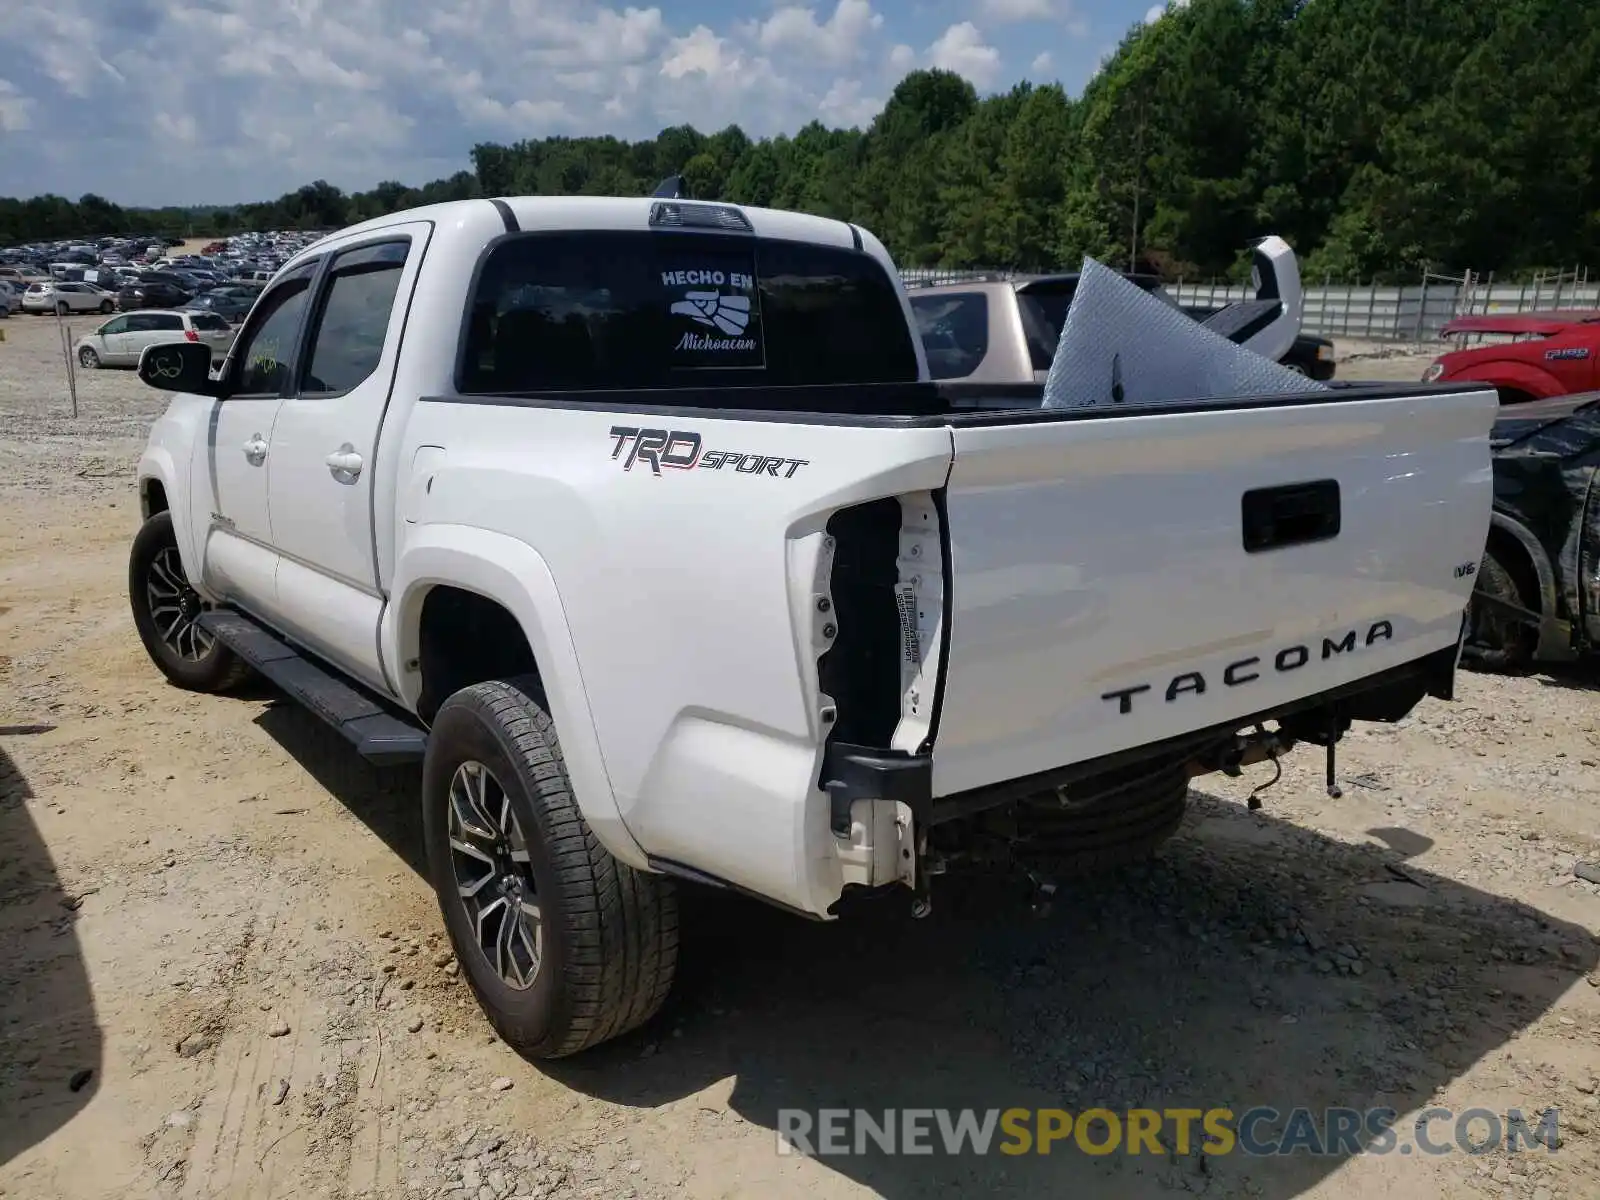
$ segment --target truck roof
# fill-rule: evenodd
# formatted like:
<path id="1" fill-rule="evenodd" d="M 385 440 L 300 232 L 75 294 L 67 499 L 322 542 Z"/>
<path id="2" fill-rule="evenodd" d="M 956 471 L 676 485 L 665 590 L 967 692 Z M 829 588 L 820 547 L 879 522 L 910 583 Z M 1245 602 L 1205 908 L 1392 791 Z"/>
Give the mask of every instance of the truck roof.
<path id="1" fill-rule="evenodd" d="M 508 231 L 573 230 L 642 230 L 652 228 L 652 214 L 659 209 L 685 211 L 713 209 L 736 215 L 750 232 L 761 238 L 799 241 L 865 250 L 893 271 L 893 262 L 879 241 L 867 230 L 841 220 L 796 212 L 712 201 L 666 199 L 647 197 L 561 196 L 502 196 L 427 205 L 388 214 L 340 230 L 301 249 L 285 265 L 285 269 L 319 252 L 324 242 L 334 237 L 345 238 L 420 220 L 442 223 L 491 204 L 500 209 Z M 669 220 L 657 224 L 677 224 Z"/>

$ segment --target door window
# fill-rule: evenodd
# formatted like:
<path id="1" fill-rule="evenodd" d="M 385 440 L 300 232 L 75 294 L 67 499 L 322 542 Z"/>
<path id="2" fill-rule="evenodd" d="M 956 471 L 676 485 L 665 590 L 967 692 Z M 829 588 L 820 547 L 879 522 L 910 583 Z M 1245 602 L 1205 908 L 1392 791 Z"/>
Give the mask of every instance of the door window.
<path id="1" fill-rule="evenodd" d="M 120 316 L 107 322 L 99 328 L 98 333 L 102 336 L 107 336 L 121 334 L 129 331 L 130 322 L 133 318 L 126 316 Z"/>
<path id="2" fill-rule="evenodd" d="M 151 328 L 158 331 L 182 332 L 183 328 L 183 320 L 181 316 L 175 313 L 162 313 L 152 315 L 153 324 Z"/>
<path id="3" fill-rule="evenodd" d="M 299 391 L 304 396 L 333 396 L 349 392 L 369 377 L 378 367 L 410 242 L 397 241 L 357 248 L 338 255 L 331 264 L 324 297 L 309 343 L 309 366 Z"/>
<path id="4" fill-rule="evenodd" d="M 135 333 L 143 333 L 157 331 L 160 327 L 157 321 L 157 314 L 151 313 L 135 313 L 126 317 L 127 325 L 124 332 Z"/>
<path id="5" fill-rule="evenodd" d="M 316 264 L 306 264 L 269 291 L 258 305 L 250 325 L 240 336 L 234 350 L 233 385 L 230 390 L 233 395 L 279 395 L 292 378 L 297 340 Z"/>

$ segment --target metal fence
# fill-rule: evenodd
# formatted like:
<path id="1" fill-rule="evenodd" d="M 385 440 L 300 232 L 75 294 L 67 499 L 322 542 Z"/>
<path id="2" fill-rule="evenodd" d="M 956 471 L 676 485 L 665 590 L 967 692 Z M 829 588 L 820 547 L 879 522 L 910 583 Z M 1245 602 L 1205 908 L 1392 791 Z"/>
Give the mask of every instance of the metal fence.
<path id="1" fill-rule="evenodd" d="M 1522 283 L 1496 283 L 1493 277 L 1470 272 L 1460 276 L 1426 273 L 1415 285 L 1341 284 L 1329 281 L 1305 286 L 1304 331 L 1322 336 L 1385 341 L 1427 341 L 1437 339 L 1446 323 L 1459 316 L 1577 308 L 1600 309 L 1600 281 L 1591 282 L 1587 268 L 1546 273 Z M 1180 305 L 1214 309 L 1252 296 L 1247 286 L 1217 281 L 1199 283 L 1181 280 L 1166 287 Z M 961 271 L 938 268 L 904 268 L 900 273 L 908 285 L 963 282 L 981 278 L 1024 278 L 1026 274 L 1008 271 Z"/>

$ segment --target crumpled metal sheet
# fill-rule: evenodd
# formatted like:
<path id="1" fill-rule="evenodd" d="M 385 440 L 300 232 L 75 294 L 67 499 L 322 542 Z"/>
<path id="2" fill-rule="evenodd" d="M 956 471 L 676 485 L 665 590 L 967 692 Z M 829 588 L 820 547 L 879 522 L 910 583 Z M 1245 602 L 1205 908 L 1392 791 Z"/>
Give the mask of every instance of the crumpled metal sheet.
<path id="1" fill-rule="evenodd" d="M 1222 337 L 1093 259 L 1086 258 L 1044 388 L 1044 406 L 1055 408 L 1146 406 L 1234 397 L 1295 394 L 1326 390 L 1326 386 Z"/>

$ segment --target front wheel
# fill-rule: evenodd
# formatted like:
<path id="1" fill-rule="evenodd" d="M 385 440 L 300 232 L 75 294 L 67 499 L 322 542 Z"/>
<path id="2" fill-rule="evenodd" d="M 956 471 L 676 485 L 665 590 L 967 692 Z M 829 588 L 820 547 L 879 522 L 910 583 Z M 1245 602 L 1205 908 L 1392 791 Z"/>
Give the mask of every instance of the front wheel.
<path id="1" fill-rule="evenodd" d="M 198 623 L 205 604 L 186 579 L 168 511 L 149 517 L 134 539 L 129 566 L 129 596 L 136 629 L 150 657 L 171 682 L 186 689 L 204 692 L 220 692 L 241 682 L 250 669 Z"/>
<path id="2" fill-rule="evenodd" d="M 93 347 L 85 346 L 80 349 L 78 357 L 80 365 L 83 369 L 90 370 L 97 369 L 100 365 L 100 360 Z"/>
<path id="3" fill-rule="evenodd" d="M 595 840 L 573 797 L 553 723 L 544 708 L 537 679 L 521 678 L 475 684 L 446 699 L 431 727 L 423 773 L 424 834 L 431 876 L 455 953 L 481 1006 L 500 1035 L 521 1054 L 546 1059 L 571 1055 L 638 1027 L 657 1012 L 669 992 L 676 967 L 678 936 L 676 895 L 669 880 L 621 864 Z"/>
<path id="4" fill-rule="evenodd" d="M 55 308 L 55 311 L 58 316 L 64 316 L 68 315 L 69 311 L 68 305 L 64 303 L 58 303 Z"/>

